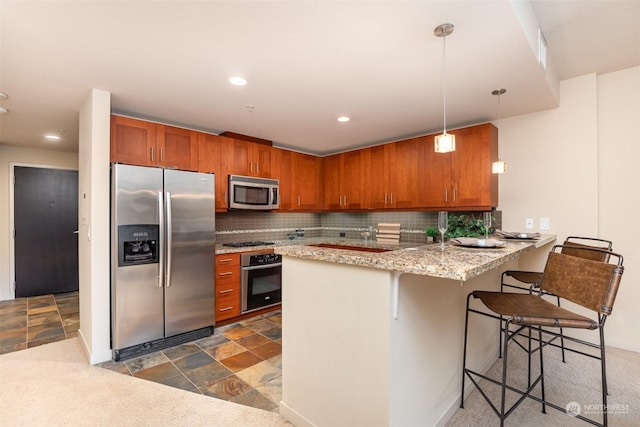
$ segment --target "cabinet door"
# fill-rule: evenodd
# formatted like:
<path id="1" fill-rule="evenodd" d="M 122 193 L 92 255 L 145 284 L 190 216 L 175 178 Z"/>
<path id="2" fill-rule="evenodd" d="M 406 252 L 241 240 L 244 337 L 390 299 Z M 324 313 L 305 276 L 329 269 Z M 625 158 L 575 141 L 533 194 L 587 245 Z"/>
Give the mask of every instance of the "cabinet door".
<path id="1" fill-rule="evenodd" d="M 216 211 L 226 211 L 228 207 L 227 200 L 228 182 L 227 178 L 225 157 L 226 149 L 221 137 L 216 135 L 200 133 L 198 136 L 198 171 L 207 173 L 212 171 L 215 175 L 215 190 L 216 188 L 215 201 Z"/>
<path id="2" fill-rule="evenodd" d="M 351 209 L 355 210 L 364 208 L 363 195 L 364 175 L 363 150 L 356 150 L 341 154 L 342 159 L 341 176 L 341 186 L 343 197 L 343 209 Z"/>
<path id="3" fill-rule="evenodd" d="M 395 163 L 390 169 L 392 173 L 389 186 L 391 191 L 390 203 L 395 208 L 401 209 L 422 207 L 422 184 L 425 175 L 424 166 L 425 159 L 424 159 L 426 148 L 428 144 L 426 137 L 420 137 L 394 143 L 394 154 L 393 159 Z"/>
<path id="4" fill-rule="evenodd" d="M 315 156 L 300 153 L 292 152 L 291 159 L 292 188 L 293 204 L 294 210 L 314 211 L 319 209 L 321 203 L 320 192 L 320 183 L 322 178 L 321 171 L 321 158 Z"/>
<path id="5" fill-rule="evenodd" d="M 341 180 L 342 158 L 342 154 L 328 156 L 323 158 L 323 189 L 324 209 L 329 210 L 338 210 L 343 208 L 343 194 L 341 191 Z"/>
<path id="6" fill-rule="evenodd" d="M 280 201 L 280 211 L 287 211 L 293 209 L 292 200 L 292 172 L 291 174 L 292 160 L 291 151 L 277 148 L 273 148 L 272 154 L 273 178 L 279 179 Z"/>
<path id="7" fill-rule="evenodd" d="M 393 154 L 393 144 L 385 144 L 368 148 L 364 150 L 365 160 L 365 184 L 364 186 L 366 205 L 369 209 L 385 209 L 390 207 L 389 186 L 389 178 L 393 165 L 389 159 Z"/>
<path id="8" fill-rule="evenodd" d="M 437 208 L 450 206 L 453 199 L 453 189 L 451 185 L 451 161 L 452 153 L 436 153 L 434 150 L 434 135 L 430 135 L 426 137 L 426 150 L 425 157 L 426 161 L 424 179 L 422 182 L 423 192 L 421 196 L 422 204 L 425 207 Z"/>
<path id="9" fill-rule="evenodd" d="M 455 131 L 456 139 L 456 151 L 452 157 L 452 185 L 456 192 L 452 204 L 457 207 L 474 208 L 481 208 L 486 209 L 497 205 L 497 176 L 491 173 L 491 162 L 497 159 L 497 130 L 490 124 L 486 124 L 462 129 Z M 491 137 L 495 130 L 495 137 Z M 492 152 L 496 153 L 492 157 Z"/>
<path id="10" fill-rule="evenodd" d="M 196 171 L 198 167 L 197 151 L 198 153 L 197 138 L 198 132 L 186 129 L 179 128 L 158 124 L 156 132 L 156 139 L 157 155 L 156 164 L 168 168 L 175 168 L 181 170 Z"/>
<path id="11" fill-rule="evenodd" d="M 231 138 L 227 138 L 228 150 L 228 173 L 231 175 L 239 175 L 246 176 L 250 175 L 249 170 L 251 143 L 244 141 Z"/>
<path id="12" fill-rule="evenodd" d="M 229 174 L 248 176 L 256 176 L 270 178 L 272 177 L 272 147 L 267 145 L 229 138 L 232 142 L 229 143 L 228 164 L 228 168 Z"/>
<path id="13" fill-rule="evenodd" d="M 272 161 L 273 157 L 273 147 L 261 144 L 252 144 L 251 150 L 252 156 L 250 160 L 250 174 L 256 176 L 266 178 L 274 178 Z"/>
<path id="14" fill-rule="evenodd" d="M 157 155 L 155 146 L 156 144 L 156 124 L 140 120 L 119 116 L 111 115 L 111 162 L 117 162 L 134 165 L 147 166 L 151 166 L 155 165 Z"/>

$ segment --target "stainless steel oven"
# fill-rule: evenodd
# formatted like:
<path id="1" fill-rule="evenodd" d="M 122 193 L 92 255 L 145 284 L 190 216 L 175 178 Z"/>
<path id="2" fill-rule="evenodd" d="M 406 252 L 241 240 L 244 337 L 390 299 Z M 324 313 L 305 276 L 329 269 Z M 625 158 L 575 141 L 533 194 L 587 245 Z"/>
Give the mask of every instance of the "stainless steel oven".
<path id="1" fill-rule="evenodd" d="M 280 255 L 269 252 L 241 254 L 241 271 L 242 275 L 241 282 L 242 313 L 250 312 L 263 308 L 279 304 L 281 300 L 282 266 Z"/>

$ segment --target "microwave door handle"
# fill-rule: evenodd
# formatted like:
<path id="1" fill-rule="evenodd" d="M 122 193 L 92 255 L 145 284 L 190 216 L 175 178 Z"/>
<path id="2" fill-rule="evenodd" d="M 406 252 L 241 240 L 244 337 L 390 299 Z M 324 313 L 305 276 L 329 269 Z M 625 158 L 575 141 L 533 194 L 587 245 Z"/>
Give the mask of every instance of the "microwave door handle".
<path id="1" fill-rule="evenodd" d="M 165 233 L 164 222 L 165 218 L 164 213 L 163 194 L 162 191 L 157 193 L 159 216 L 159 238 L 160 242 L 163 242 Z M 160 246 L 158 277 L 158 287 L 162 288 L 164 285 L 164 281 L 163 277 L 164 273 L 164 251 Z"/>
<path id="2" fill-rule="evenodd" d="M 271 206 L 275 206 L 278 202 L 277 197 L 277 188 L 275 187 L 271 187 L 271 192 L 270 190 L 271 197 L 270 204 Z"/>
<path id="3" fill-rule="evenodd" d="M 171 273 L 172 251 L 172 216 L 171 193 L 166 191 L 166 249 L 165 247 L 166 255 L 166 287 L 171 287 Z"/>

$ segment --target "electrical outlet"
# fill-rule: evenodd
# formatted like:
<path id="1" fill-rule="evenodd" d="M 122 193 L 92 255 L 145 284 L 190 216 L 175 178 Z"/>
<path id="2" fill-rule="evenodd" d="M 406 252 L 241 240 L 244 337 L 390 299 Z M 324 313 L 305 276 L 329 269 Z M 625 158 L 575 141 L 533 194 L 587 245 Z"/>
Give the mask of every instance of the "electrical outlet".
<path id="1" fill-rule="evenodd" d="M 549 218 L 545 217 L 541 217 L 539 221 L 539 229 L 542 230 L 549 230 L 550 226 L 550 222 Z"/>
<path id="2" fill-rule="evenodd" d="M 528 229 L 533 229 L 534 219 L 532 218 L 526 218 L 525 221 L 525 228 Z"/>

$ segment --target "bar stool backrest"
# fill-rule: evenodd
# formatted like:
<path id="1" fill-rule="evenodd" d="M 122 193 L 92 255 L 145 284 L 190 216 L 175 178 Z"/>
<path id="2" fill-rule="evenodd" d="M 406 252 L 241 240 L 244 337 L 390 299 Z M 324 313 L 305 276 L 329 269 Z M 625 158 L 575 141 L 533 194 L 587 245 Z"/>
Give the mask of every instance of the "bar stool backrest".
<path id="1" fill-rule="evenodd" d="M 613 252 L 603 249 L 583 247 L 580 251 L 594 251 L 600 257 L 607 253 L 607 258 L 613 258 L 618 261 L 614 264 L 583 257 L 573 256 L 566 253 L 573 246 L 556 245 L 552 249 L 547 260 L 541 284 L 542 291 L 551 293 L 577 304 L 607 316 L 611 314 L 623 272 L 623 260 L 622 256 Z"/>
<path id="2" fill-rule="evenodd" d="M 605 252 L 586 250 L 583 249 L 596 248 L 607 249 L 608 251 L 612 251 L 612 242 L 604 239 L 570 236 L 564 241 L 563 246 L 562 253 L 570 255 L 602 262 L 609 262 L 609 253 Z"/>

